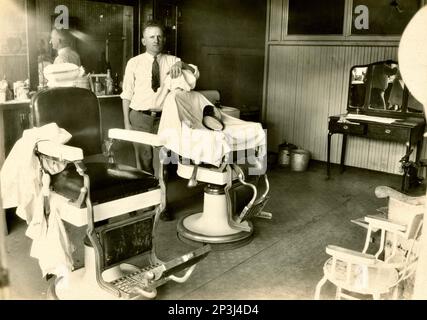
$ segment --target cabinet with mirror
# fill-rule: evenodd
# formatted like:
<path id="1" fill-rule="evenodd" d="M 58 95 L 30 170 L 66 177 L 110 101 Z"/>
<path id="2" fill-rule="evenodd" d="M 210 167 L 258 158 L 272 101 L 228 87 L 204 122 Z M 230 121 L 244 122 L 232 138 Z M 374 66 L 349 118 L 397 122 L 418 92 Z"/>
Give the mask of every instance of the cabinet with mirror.
<path id="1" fill-rule="evenodd" d="M 404 83 L 400 73 L 397 61 L 388 60 L 386 61 L 381 61 L 366 65 L 359 65 L 351 68 L 349 84 L 348 105 L 347 109 L 349 113 L 354 113 L 395 118 L 418 117 L 424 117 L 422 104 L 414 98 Z"/>
<path id="2" fill-rule="evenodd" d="M 415 173 L 409 174 L 410 163 L 409 158 L 414 151 L 416 164 L 420 159 L 423 141 L 423 136 L 425 124 L 423 108 L 422 104 L 414 98 L 403 81 L 396 61 L 388 60 L 365 65 L 353 66 L 350 71 L 348 93 L 347 114 L 343 114 L 330 116 L 328 120 L 327 155 L 327 176 L 330 177 L 330 165 L 331 137 L 335 134 L 342 134 L 341 157 L 340 164 L 343 172 L 345 168 L 347 137 L 351 136 L 400 143 L 404 145 L 406 150 L 400 161 L 403 170 L 401 190 L 406 192 L 416 180 L 416 170 L 410 171 Z"/>

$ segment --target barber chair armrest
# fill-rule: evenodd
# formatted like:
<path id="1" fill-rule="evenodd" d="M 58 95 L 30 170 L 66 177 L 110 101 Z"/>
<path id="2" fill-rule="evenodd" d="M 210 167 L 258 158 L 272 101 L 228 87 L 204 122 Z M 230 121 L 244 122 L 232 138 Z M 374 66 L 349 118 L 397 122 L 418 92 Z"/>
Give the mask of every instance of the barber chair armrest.
<path id="1" fill-rule="evenodd" d="M 158 135 L 145 132 L 142 132 L 134 130 L 130 130 L 114 128 L 115 129 L 109 129 L 108 134 L 109 139 L 115 139 L 138 143 L 150 145 L 155 147 L 159 147 L 164 145 L 165 143 L 162 138 Z"/>
<path id="2" fill-rule="evenodd" d="M 377 198 L 386 198 L 388 197 L 393 198 L 405 203 L 415 205 L 423 205 L 425 202 L 425 195 L 417 197 L 415 197 L 409 196 L 391 188 L 386 186 L 377 186 L 375 190 L 375 194 Z"/>
<path id="3" fill-rule="evenodd" d="M 387 219 L 381 216 L 375 215 L 377 216 L 369 215 L 365 217 L 365 221 L 368 223 L 371 228 L 377 228 L 392 232 L 399 232 L 403 233 L 406 231 L 407 227 L 406 225 L 403 225 L 395 222 L 389 219 Z"/>
<path id="4" fill-rule="evenodd" d="M 374 255 L 362 253 L 358 251 L 348 249 L 331 245 L 326 246 L 326 253 L 331 256 L 339 260 L 349 263 L 356 264 L 371 265 L 376 264 L 377 260 Z"/>
<path id="5" fill-rule="evenodd" d="M 61 161 L 67 161 L 72 162 L 79 161 L 83 160 L 83 150 L 79 148 L 75 147 L 69 146 L 51 141 L 39 141 L 37 144 L 37 151 L 42 154 L 50 157 L 55 158 Z"/>

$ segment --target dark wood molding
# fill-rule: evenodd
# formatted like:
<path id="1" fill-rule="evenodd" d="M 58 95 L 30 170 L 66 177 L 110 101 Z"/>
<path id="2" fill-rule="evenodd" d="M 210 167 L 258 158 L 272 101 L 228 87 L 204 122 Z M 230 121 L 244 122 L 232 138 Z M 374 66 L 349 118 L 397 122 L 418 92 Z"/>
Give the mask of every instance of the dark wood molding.
<path id="1" fill-rule="evenodd" d="M 38 82 L 38 64 L 37 41 L 37 37 L 33 35 L 37 35 L 36 24 L 36 0 L 26 0 L 27 16 L 27 25 L 28 53 L 28 67 L 29 69 L 28 74 L 30 82 L 30 90 L 33 91 L 37 90 Z"/>

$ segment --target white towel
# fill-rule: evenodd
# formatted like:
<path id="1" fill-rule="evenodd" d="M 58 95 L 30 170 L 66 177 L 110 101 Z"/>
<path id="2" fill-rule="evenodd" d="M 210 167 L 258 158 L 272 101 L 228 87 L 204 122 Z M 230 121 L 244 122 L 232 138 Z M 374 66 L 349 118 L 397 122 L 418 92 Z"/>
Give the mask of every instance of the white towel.
<path id="1" fill-rule="evenodd" d="M 167 96 L 163 104 L 163 111 L 159 126 L 158 134 L 166 141 L 165 146 L 174 152 L 186 158 L 192 159 L 197 162 L 202 162 L 218 166 L 223 162 L 224 156 L 228 154 L 232 151 L 242 151 L 266 145 L 266 135 L 260 123 L 244 121 L 230 116 L 222 112 L 221 115 L 225 127 L 223 131 L 212 131 L 204 127 L 202 123 L 203 113 L 203 108 L 207 105 L 211 105 L 210 101 L 205 98 L 202 94 L 194 91 L 180 91 L 176 90 L 170 92 Z"/>
<path id="2" fill-rule="evenodd" d="M 191 71 L 187 70 L 183 70 L 180 76 L 176 78 L 172 79 L 173 78 L 168 74 L 162 85 L 154 103 L 154 109 L 160 110 L 163 106 L 166 98 L 169 92 L 172 92 L 178 90 L 189 91 L 195 88 L 196 82 L 197 80 L 195 75 Z"/>
<path id="3" fill-rule="evenodd" d="M 0 173 L 1 181 L 1 192 L 4 208 L 17 207 L 16 214 L 29 224 L 25 234 L 32 239 L 31 256 L 39 260 L 43 276 L 50 273 L 62 276 L 66 270 L 70 270 L 72 266 L 72 260 L 71 256 L 72 248 L 59 215 L 60 208 L 56 205 L 51 203 L 48 229 L 43 212 L 43 197 L 41 185 L 40 164 L 34 153 L 35 144 L 41 140 L 48 140 L 63 144 L 71 139 L 71 135 L 66 130 L 59 128 L 54 122 L 41 127 L 25 130 L 21 139 L 17 141 L 5 161 Z M 52 173 L 56 173 L 64 169 L 64 165 L 57 163 L 45 163 L 49 165 L 48 170 Z"/>

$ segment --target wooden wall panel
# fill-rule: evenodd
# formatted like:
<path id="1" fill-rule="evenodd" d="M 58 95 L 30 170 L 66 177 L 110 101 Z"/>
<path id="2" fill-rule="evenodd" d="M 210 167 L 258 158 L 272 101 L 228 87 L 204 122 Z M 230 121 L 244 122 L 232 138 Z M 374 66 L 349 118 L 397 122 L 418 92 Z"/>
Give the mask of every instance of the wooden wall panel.
<path id="1" fill-rule="evenodd" d="M 282 34 L 283 9 L 284 1 L 282 0 L 271 0 L 270 3 L 270 9 L 269 13 L 270 17 L 269 32 L 269 40 L 272 41 L 276 41 L 281 40 Z"/>

